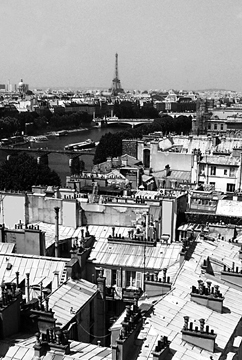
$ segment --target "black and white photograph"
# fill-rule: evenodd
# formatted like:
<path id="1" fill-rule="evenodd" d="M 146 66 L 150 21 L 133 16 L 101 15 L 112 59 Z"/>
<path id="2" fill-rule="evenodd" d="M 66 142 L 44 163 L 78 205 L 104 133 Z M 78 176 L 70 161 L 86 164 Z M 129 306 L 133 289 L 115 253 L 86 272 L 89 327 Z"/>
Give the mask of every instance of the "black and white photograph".
<path id="1" fill-rule="evenodd" d="M 242 360 L 242 61 L 242 0 L 0 0 L 1 55 L 0 60 L 0 360 Z"/>

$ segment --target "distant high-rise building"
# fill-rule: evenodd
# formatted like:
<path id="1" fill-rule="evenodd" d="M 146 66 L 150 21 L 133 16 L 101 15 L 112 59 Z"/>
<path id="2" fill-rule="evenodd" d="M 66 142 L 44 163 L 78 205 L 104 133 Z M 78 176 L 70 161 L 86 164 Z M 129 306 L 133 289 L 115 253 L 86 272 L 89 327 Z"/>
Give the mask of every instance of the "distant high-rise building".
<path id="1" fill-rule="evenodd" d="M 123 93 L 124 91 L 121 86 L 121 82 L 119 78 L 118 71 L 118 55 L 116 52 L 115 57 L 115 74 L 114 78 L 112 82 L 112 86 L 110 90 L 111 90 L 113 95 L 118 95 L 119 93 Z"/>

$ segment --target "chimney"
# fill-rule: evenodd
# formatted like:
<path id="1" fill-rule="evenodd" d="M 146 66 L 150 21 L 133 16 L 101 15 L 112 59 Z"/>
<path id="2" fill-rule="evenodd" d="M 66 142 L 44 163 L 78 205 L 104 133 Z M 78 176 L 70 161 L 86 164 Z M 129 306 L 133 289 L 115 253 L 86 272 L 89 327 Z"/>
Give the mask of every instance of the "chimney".
<path id="1" fill-rule="evenodd" d="M 55 212 L 55 257 L 59 257 L 59 212 L 60 208 L 58 207 L 56 207 L 54 208 Z"/>
<path id="2" fill-rule="evenodd" d="M 40 359 L 41 358 L 46 355 L 48 351 L 52 351 L 60 353 L 63 355 L 67 355 L 70 354 L 70 344 L 68 340 L 68 331 L 66 330 L 47 329 L 45 334 L 44 335 L 45 340 L 44 341 L 40 340 L 41 335 L 40 331 L 35 334 L 36 338 L 36 341 L 34 347 L 34 353 L 35 357 Z"/>
<path id="3" fill-rule="evenodd" d="M 53 274 L 54 274 L 54 278 L 52 284 L 52 291 L 56 290 L 59 286 L 59 271 L 54 271 Z"/>
<path id="4" fill-rule="evenodd" d="M 156 347 L 155 345 L 155 350 L 152 352 L 153 356 L 153 360 L 166 360 L 169 352 L 169 345 L 168 338 L 165 336 L 161 336 L 157 343 Z"/>
<path id="5" fill-rule="evenodd" d="M 94 305 L 96 313 L 96 317 L 95 332 L 97 341 L 101 341 L 99 342 L 104 346 L 108 345 L 107 344 L 106 331 L 107 326 L 106 319 L 107 308 L 106 297 L 106 279 L 103 275 L 104 270 L 101 267 L 100 270 L 99 275 L 97 279 L 97 284 L 98 294 L 95 299 L 94 301 Z"/>
<path id="6" fill-rule="evenodd" d="M 193 322 L 189 322 L 189 318 L 188 316 L 184 316 L 184 325 L 182 331 L 181 329 L 182 335 L 182 340 L 208 351 L 213 352 L 215 351 L 215 341 L 217 334 L 214 333 L 214 330 L 209 331 L 209 326 L 207 325 L 205 329 L 205 321 L 206 320 L 202 319 L 199 320 L 200 324 L 200 328 L 199 329 L 196 325 L 194 329 L 193 327 Z"/>
<path id="7" fill-rule="evenodd" d="M 132 310 L 130 306 L 126 306 L 126 313 L 124 319 L 121 324 L 123 325 L 120 330 L 119 335 L 115 342 L 115 344 L 112 340 L 112 360 L 124 360 L 128 359 L 130 355 L 132 355 L 135 350 L 136 346 L 136 341 L 142 327 L 143 323 L 140 309 L 134 305 Z M 114 340 L 112 334 L 112 338 Z"/>
<path id="8" fill-rule="evenodd" d="M 181 267 L 186 258 L 186 254 L 187 250 L 186 249 L 186 245 L 185 241 L 183 241 L 182 250 L 181 248 L 180 255 L 180 267 Z"/>
<path id="9" fill-rule="evenodd" d="M 155 272 L 154 274 L 146 272 L 145 276 L 145 280 L 144 278 L 145 286 L 145 293 L 149 296 L 157 296 L 165 294 L 169 291 L 170 291 L 171 287 L 170 277 L 165 275 L 168 273 L 166 268 L 164 268 L 163 271 L 163 277 L 161 278 L 158 277 L 159 272 Z"/>
<path id="10" fill-rule="evenodd" d="M 16 274 L 16 287 L 19 288 L 19 272 L 18 271 L 14 274 Z"/>
<path id="11" fill-rule="evenodd" d="M 40 332 L 38 332 L 34 335 L 36 336 L 36 341 L 34 347 L 34 354 L 35 358 L 39 359 L 46 354 L 46 350 L 41 340 L 40 339 Z"/>
<path id="12" fill-rule="evenodd" d="M 29 302 L 30 300 L 30 284 L 29 280 L 30 276 L 30 273 L 26 273 L 26 301 Z"/>
<path id="13" fill-rule="evenodd" d="M 224 266 L 223 270 L 221 272 L 221 279 L 222 281 L 226 281 L 235 285 L 241 286 L 242 284 L 242 269 L 237 266 L 235 268 L 235 264 L 233 261 L 232 266 L 232 268 L 230 268 L 225 265 Z"/>
<path id="14" fill-rule="evenodd" d="M 190 294 L 192 302 L 193 301 L 199 304 L 207 307 L 211 309 L 220 313 L 222 313 L 223 309 L 223 302 L 224 298 L 220 292 L 219 290 L 219 286 L 218 285 L 214 285 L 214 287 L 210 286 L 213 284 L 209 281 L 207 281 L 207 288 L 205 285 L 202 280 L 198 280 L 198 288 L 195 287 L 197 286 L 192 286 L 192 291 Z"/>
<path id="15" fill-rule="evenodd" d="M 104 272 L 103 268 L 100 268 L 99 277 L 98 275 L 97 282 L 97 287 L 101 296 L 104 301 L 106 297 L 105 291 L 106 287 L 105 283 L 106 285 L 106 278 L 103 276 Z"/>
<path id="16" fill-rule="evenodd" d="M 169 176 L 171 172 L 169 164 L 168 163 L 165 167 L 165 176 Z"/>

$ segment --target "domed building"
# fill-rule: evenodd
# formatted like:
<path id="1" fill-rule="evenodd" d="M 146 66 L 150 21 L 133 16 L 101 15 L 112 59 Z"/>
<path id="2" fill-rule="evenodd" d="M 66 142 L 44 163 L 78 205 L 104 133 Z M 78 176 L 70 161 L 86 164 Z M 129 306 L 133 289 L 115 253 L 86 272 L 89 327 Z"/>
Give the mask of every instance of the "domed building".
<path id="1" fill-rule="evenodd" d="M 23 80 L 22 78 L 18 85 L 18 90 L 20 94 L 25 94 L 27 91 L 29 87 L 27 83 L 26 85 L 23 81 Z"/>

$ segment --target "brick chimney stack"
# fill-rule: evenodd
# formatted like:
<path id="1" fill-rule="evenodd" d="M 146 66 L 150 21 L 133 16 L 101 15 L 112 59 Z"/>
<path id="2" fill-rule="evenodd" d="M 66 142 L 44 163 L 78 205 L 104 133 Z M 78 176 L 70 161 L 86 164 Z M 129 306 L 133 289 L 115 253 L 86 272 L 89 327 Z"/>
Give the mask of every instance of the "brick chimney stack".
<path id="1" fill-rule="evenodd" d="M 200 328 L 199 329 L 196 325 L 194 330 L 193 326 L 193 322 L 189 322 L 189 318 L 188 316 L 184 316 L 184 325 L 182 331 L 181 329 L 182 335 L 182 340 L 199 347 L 208 351 L 214 352 L 215 350 L 215 341 L 217 334 L 214 333 L 214 330 L 209 330 L 209 326 L 207 325 L 205 329 L 205 319 L 201 319 L 199 320 L 200 324 Z"/>

